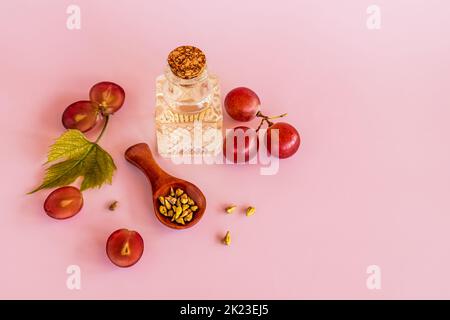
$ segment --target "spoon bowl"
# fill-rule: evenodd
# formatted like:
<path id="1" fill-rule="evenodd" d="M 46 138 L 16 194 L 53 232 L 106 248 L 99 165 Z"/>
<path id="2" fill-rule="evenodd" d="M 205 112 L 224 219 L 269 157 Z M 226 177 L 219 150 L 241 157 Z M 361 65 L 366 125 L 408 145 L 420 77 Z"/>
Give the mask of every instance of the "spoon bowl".
<path id="1" fill-rule="evenodd" d="M 206 198 L 199 188 L 190 182 L 185 180 L 174 177 L 163 170 L 161 168 L 155 161 L 148 145 L 144 143 L 139 143 L 128 148 L 125 153 L 125 159 L 140 169 L 146 176 L 152 187 L 154 212 L 158 220 L 165 225 L 171 228 L 178 229 L 185 229 L 194 226 L 202 217 L 206 208 Z M 172 219 L 163 215 L 159 212 L 159 206 L 161 205 L 158 198 L 161 196 L 166 197 L 170 192 L 171 187 L 175 190 L 178 188 L 182 189 L 195 202 L 199 209 L 193 214 L 192 220 L 183 225 L 170 220 Z"/>

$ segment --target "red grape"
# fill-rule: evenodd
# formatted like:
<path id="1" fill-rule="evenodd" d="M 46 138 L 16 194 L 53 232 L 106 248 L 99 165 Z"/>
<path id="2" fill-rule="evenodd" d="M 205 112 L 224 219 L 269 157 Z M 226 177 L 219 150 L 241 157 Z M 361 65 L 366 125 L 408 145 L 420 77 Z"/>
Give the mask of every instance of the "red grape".
<path id="1" fill-rule="evenodd" d="M 225 98 L 224 105 L 227 112 L 232 119 L 243 122 L 247 122 L 255 118 L 260 106 L 260 100 L 256 93 L 250 89 L 243 87 L 239 87 L 230 91 Z"/>
<path id="2" fill-rule="evenodd" d="M 225 139 L 224 137 L 223 150 L 224 156 L 229 160 L 238 163 L 247 162 L 256 155 L 258 147 L 258 137 L 256 132 L 247 132 L 247 130 L 253 130 L 248 127 L 244 126 L 238 126 L 232 130 L 228 130 Z M 233 151 L 227 154 L 227 141 L 231 140 L 233 138 Z M 244 144 L 238 144 L 238 138 L 241 139 L 245 137 Z M 239 130 L 241 133 L 240 135 Z"/>
<path id="3" fill-rule="evenodd" d="M 77 129 L 83 132 L 85 132 L 93 128 L 97 122 L 98 118 L 98 108 L 97 104 L 90 101 L 77 101 L 66 108 L 62 116 L 62 123 L 66 129 Z"/>
<path id="4" fill-rule="evenodd" d="M 278 129 L 279 147 L 279 151 L 278 158 L 287 158 L 291 156 L 296 153 L 299 148 L 301 141 L 300 136 L 297 130 L 291 125 L 287 123 L 281 122 L 277 122 L 269 127 L 267 131 L 267 150 L 271 153 L 271 148 L 272 130 Z"/>
<path id="5" fill-rule="evenodd" d="M 122 107 L 125 99 L 125 93 L 123 88 L 116 84 L 112 82 L 101 82 L 94 85 L 90 90 L 89 94 L 91 101 L 96 102 L 100 106 L 101 112 L 105 115 L 113 114 Z"/>
<path id="6" fill-rule="evenodd" d="M 107 241 L 106 248 L 106 252 L 111 262 L 120 267 L 129 267 L 135 264 L 141 257 L 143 253 L 144 247 L 144 243 L 142 238 L 138 232 L 126 229 L 120 229 L 113 232 L 109 237 Z"/>
<path id="7" fill-rule="evenodd" d="M 66 186 L 57 189 L 50 193 L 44 203 L 44 209 L 49 216 L 56 219 L 66 219 L 71 217 L 77 214 L 81 209 L 83 205 L 83 199 L 82 194 L 78 188 L 70 186 Z"/>

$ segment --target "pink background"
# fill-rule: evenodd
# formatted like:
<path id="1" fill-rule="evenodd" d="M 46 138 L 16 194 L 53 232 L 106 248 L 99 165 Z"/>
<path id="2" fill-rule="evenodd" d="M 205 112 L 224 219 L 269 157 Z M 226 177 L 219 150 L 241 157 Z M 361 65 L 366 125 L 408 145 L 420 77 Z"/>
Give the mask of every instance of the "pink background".
<path id="1" fill-rule="evenodd" d="M 366 28 L 366 9 L 373 1 L 350 0 L 340 1 L 195 1 L 23 0 L 0 2 L 0 133 L 2 138 L 0 238 L 0 298 L 148 298 L 152 299 L 201 298 L 450 298 L 450 201 L 450 172 L 449 123 L 450 73 L 449 2 L 436 0 L 377 0 L 382 12 L 382 30 L 371 31 Z M 162 72 L 167 53 L 180 44 L 193 44 L 205 50 L 211 70 L 220 76 L 223 94 L 242 84 L 255 90 L 262 100 L 263 110 L 270 114 L 290 113 L 286 120 L 297 127 L 303 137 L 300 151 L 293 157 L 282 161 L 278 175 L 261 176 L 257 165 L 178 166 L 159 158 L 161 166 L 171 173 L 195 182 L 206 194 L 209 205 L 203 220 L 194 228 L 180 232 L 169 229 L 158 222 L 151 211 L 150 188 L 143 175 L 125 161 L 122 154 L 127 147 L 142 140 L 155 147 L 153 115 L 155 77 Z M 56 221 L 46 215 L 41 207 L 49 191 L 25 196 L 41 180 L 47 147 L 64 131 L 59 119 L 66 105 L 86 97 L 90 86 L 103 79 L 122 84 L 127 94 L 125 106 L 115 115 L 101 145 L 113 155 L 118 168 L 112 186 L 86 191 L 83 211 L 70 221 Z M 103 249 L 109 233 L 122 227 L 138 230 L 145 240 L 145 252 L 139 264 L 124 270 L 111 265 Z M 81 6 L 82 30 L 66 29 L 66 8 L 70 3 Z M 382 269 L 382 290 L 366 289 L 366 268 L 374 263 Z M 66 267 L 72 264 L 80 265 L 82 290 L 66 289 Z M 221 207 L 231 203 L 256 206 L 258 212 L 250 219 L 240 212 L 227 217 Z M 233 245 L 228 248 L 219 242 L 226 230 L 232 231 Z M 121 202 L 118 210 L 112 213 L 105 208 L 112 199 Z M 225 116 L 226 128 L 239 125 Z"/>

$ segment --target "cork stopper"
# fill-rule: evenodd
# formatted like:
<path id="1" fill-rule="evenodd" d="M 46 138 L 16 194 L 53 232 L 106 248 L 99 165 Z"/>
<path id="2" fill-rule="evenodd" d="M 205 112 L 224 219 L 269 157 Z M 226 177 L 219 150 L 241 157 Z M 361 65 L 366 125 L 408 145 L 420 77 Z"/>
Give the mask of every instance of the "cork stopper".
<path id="1" fill-rule="evenodd" d="M 194 78 L 198 76 L 202 73 L 206 66 L 206 58 L 203 52 L 199 49 L 193 46 L 180 46 L 171 51 L 168 57 L 168 63 L 173 74 L 180 78 L 185 79 L 190 79 Z"/>

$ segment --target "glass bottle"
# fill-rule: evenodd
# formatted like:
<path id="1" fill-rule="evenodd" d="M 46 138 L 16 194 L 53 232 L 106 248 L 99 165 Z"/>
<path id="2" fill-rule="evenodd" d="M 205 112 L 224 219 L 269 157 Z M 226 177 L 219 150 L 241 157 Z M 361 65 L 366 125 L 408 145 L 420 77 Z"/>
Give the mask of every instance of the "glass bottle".
<path id="1" fill-rule="evenodd" d="M 168 61 L 164 74 L 156 78 L 156 107 L 155 118 L 157 142 L 157 148 L 160 155 L 167 158 L 172 156 L 201 155 L 214 156 L 222 151 L 222 126 L 223 118 L 219 82 L 217 77 L 209 74 L 206 64 L 206 58 L 200 49 L 190 46 L 183 46 L 175 49 L 169 54 Z"/>

